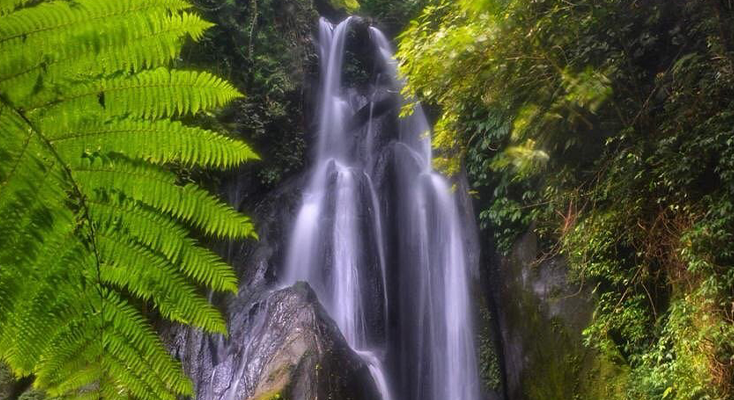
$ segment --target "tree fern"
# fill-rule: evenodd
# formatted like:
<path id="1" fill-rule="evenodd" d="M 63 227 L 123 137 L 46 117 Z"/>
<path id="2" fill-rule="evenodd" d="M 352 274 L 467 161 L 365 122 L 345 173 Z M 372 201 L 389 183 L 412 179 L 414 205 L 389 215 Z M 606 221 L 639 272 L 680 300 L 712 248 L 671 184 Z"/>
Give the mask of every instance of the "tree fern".
<path id="1" fill-rule="evenodd" d="M 216 133 L 196 127 L 185 126 L 179 122 L 170 120 L 148 121 L 130 119 L 102 122 L 96 119 L 91 121 L 76 120 L 63 124 L 51 124 L 43 130 L 48 133 L 48 138 L 60 154 L 68 157 L 86 152 L 117 152 L 136 159 L 144 159 L 148 162 L 159 164 L 173 162 L 210 167 L 231 167 L 256 157 L 245 144 Z"/>
<path id="2" fill-rule="evenodd" d="M 79 46 L 70 48 L 63 47 L 59 50 L 47 48 L 45 52 L 39 52 L 37 47 L 25 46 L 19 51 L 2 58 L 0 71 L 0 84 L 4 87 L 14 86 L 19 87 L 36 80 L 43 74 L 43 79 L 53 81 L 74 76 L 96 76 L 103 73 L 111 73 L 117 71 L 137 71 L 143 68 L 151 68 L 167 64 L 177 55 L 182 41 L 187 35 L 198 39 L 211 24 L 200 19 L 197 15 L 184 12 L 180 14 L 163 15 L 158 19 L 141 26 L 136 26 L 133 32 L 123 26 L 119 28 L 124 34 L 120 36 L 117 43 L 108 43 L 99 51 L 91 52 L 85 50 L 95 44 L 94 40 L 98 40 L 100 36 L 93 36 Z M 48 40 L 39 45 L 48 47 Z"/>
<path id="3" fill-rule="evenodd" d="M 202 235 L 226 239 L 255 237 L 250 220 L 194 184 L 182 184 L 170 165 L 224 169 L 258 158 L 246 144 L 215 132 L 182 123 L 173 118 L 216 109 L 241 96 L 230 84 L 208 73 L 170 69 L 170 63 L 178 57 L 185 39 L 200 39 L 210 24 L 189 11 L 189 4 L 181 0 L 90 0 L 50 1 L 0 0 L 0 216 L 0 352 L 0 362 L 6 362 L 18 376 L 35 376 L 34 385 L 55 397 L 86 399 L 174 399 L 193 390 L 181 367 L 166 351 L 148 318 L 151 312 L 169 320 L 189 324 L 210 332 L 227 333 L 224 319 L 204 296 L 205 290 L 236 292 L 236 277 L 229 266 L 193 238 Z"/>

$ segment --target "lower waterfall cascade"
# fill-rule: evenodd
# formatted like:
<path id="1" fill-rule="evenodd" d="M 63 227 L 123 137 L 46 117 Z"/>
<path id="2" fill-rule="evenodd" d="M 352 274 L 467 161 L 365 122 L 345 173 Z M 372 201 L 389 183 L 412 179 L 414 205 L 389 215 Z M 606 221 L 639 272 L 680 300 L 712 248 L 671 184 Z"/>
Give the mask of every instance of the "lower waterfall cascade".
<path id="1" fill-rule="evenodd" d="M 284 268 L 279 279 L 282 286 L 304 281 L 309 283 L 352 349 L 367 363 L 383 400 L 478 400 L 480 395 L 470 296 L 471 265 L 468 261 L 464 223 L 451 183 L 432 169 L 430 125 L 420 105 L 414 105 L 411 116 L 390 119 L 376 109 L 378 104 L 388 104 L 395 115 L 406 102 L 399 94 L 401 86 L 390 42 L 377 28 L 369 27 L 369 40 L 376 53 L 376 71 L 369 95 L 343 85 L 346 47 L 350 29 L 357 17 L 350 17 L 336 25 L 321 18 L 318 39 L 321 64 L 316 152 L 290 236 Z M 357 115 L 366 115 L 367 122 L 355 128 L 353 121 Z"/>

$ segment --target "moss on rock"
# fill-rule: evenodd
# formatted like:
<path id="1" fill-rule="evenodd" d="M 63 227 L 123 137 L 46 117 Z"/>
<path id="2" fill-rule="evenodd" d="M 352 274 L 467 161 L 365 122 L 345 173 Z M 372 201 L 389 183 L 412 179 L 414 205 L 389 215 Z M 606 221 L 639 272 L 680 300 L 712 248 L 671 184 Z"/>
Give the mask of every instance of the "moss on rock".
<path id="1" fill-rule="evenodd" d="M 511 256 L 502 260 L 497 274 L 501 282 L 496 298 L 498 302 L 508 396 L 512 399 L 541 400 L 600 400 L 623 399 L 628 370 L 584 345 L 582 332 L 591 319 L 594 303 L 594 297 L 587 288 L 580 288 L 568 281 L 566 262 L 560 257 L 536 263 L 537 240 L 533 234 L 527 234 L 515 245 Z"/>
<path id="2" fill-rule="evenodd" d="M 477 295 L 475 298 L 475 304 L 477 304 L 477 332 L 476 339 L 479 368 L 479 373 L 483 388 L 491 391 L 500 392 L 502 388 L 501 366 L 499 357 L 497 353 L 496 346 L 498 345 L 492 335 L 492 317 L 486 301 L 482 296 Z"/>

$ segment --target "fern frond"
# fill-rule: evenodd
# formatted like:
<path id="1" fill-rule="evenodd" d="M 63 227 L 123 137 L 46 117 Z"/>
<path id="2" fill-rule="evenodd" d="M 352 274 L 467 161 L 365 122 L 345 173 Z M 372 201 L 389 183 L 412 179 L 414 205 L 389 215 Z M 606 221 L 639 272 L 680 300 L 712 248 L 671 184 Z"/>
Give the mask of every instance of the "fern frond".
<path id="1" fill-rule="evenodd" d="M 124 390 L 125 386 L 123 382 L 120 382 L 120 380 L 108 375 L 107 375 L 100 379 L 99 388 L 99 396 L 106 400 L 129 400 L 134 397 L 131 396 L 130 393 Z"/>
<path id="2" fill-rule="evenodd" d="M 167 353 L 140 304 L 150 305 L 164 319 L 193 325 L 206 331 L 227 334 L 224 318 L 203 294 L 208 290 L 236 292 L 236 275 L 221 258 L 195 241 L 191 231 L 228 239 L 256 237 L 250 220 L 194 184 L 182 184 L 170 166 L 227 169 L 257 157 L 246 144 L 207 130 L 172 121 L 169 117 L 216 109 L 241 96 L 230 84 L 207 73 L 163 69 L 179 55 L 185 38 L 198 40 L 211 25 L 185 10 L 190 6 L 184 0 L 95 0 L 49 1 L 0 0 L 0 216 L 0 350 L 0 361 L 7 362 L 16 376 L 35 376 L 35 386 L 60 399 L 174 399 L 192 394 L 193 389 L 178 363 Z"/>
<path id="3" fill-rule="evenodd" d="M 77 369 L 72 370 L 65 377 L 65 381 L 49 390 L 49 394 L 53 396 L 62 396 L 70 392 L 76 391 L 92 384 L 102 378 L 104 371 L 100 366 L 93 364 Z M 99 395 L 96 396 L 99 400 Z"/>
<path id="4" fill-rule="evenodd" d="M 58 197 L 58 193 L 64 193 L 56 187 L 48 174 L 18 173 L 16 177 L 24 179 L 18 179 L 12 182 L 12 186 L 7 186 L 0 197 L 0 212 L 4 212 L 4 217 L 0 221 L 0 262 L 18 265 L 29 262 L 36 258 L 45 238 L 52 234 L 55 226 L 60 226 L 54 222 L 71 224 L 73 217 L 71 213 L 56 207 L 63 204 L 63 197 Z M 47 186 L 27 184 L 24 178 L 34 178 L 36 183 L 47 183 Z M 49 199 L 47 203 L 40 200 L 38 195 L 57 196 Z M 23 253 L 18 252 L 23 249 Z"/>
<path id="5" fill-rule="evenodd" d="M 98 53 L 104 49 L 119 48 L 140 38 L 148 36 L 161 29 L 161 21 L 165 21 L 169 12 L 159 1 L 145 2 L 127 0 L 112 2 L 100 2 L 96 0 L 85 0 L 80 4 L 61 1 L 46 3 L 14 13 L 0 19 L 0 68 L 3 80 L 24 75 L 31 72 L 30 78 L 46 79 L 47 75 L 36 68 L 51 65 L 58 60 L 67 60 L 75 57 L 82 58 L 83 54 Z M 54 26 L 41 29 L 35 25 L 52 22 Z M 18 98 L 18 94 L 11 90 L 9 98 L 15 102 Z M 27 85 L 16 83 L 19 89 L 28 89 Z M 84 19 L 85 12 L 91 19 Z"/>
<path id="6" fill-rule="evenodd" d="M 121 398 L 135 398 L 143 400 L 159 400 L 153 395 L 157 389 L 150 386 L 144 377 L 145 373 L 143 370 L 127 368 L 125 360 L 121 359 L 118 354 L 110 353 L 103 361 L 103 369 L 110 371 L 111 384 L 117 386 L 118 390 L 124 387 L 126 396 Z"/>
<path id="7" fill-rule="evenodd" d="M 0 18 L 0 46 L 15 39 L 27 44 L 29 40 L 33 40 L 39 37 L 38 42 L 46 36 L 59 36 L 65 32 L 77 30 L 83 26 L 92 26 L 116 17 L 128 17 L 134 13 L 152 9 L 157 9 L 167 11 L 175 11 L 189 8 L 190 4 L 182 0 L 120 0 L 116 1 L 78 0 L 73 2 L 57 1 L 42 3 L 37 6 L 23 9 Z M 11 3 L 19 4 L 19 0 L 11 0 Z"/>
<path id="8" fill-rule="evenodd" d="M 158 68 L 119 78 L 99 80 L 89 84 L 80 84 L 70 85 L 60 94 L 50 91 L 40 95 L 29 104 L 17 104 L 32 112 L 41 109 L 48 108 L 57 115 L 66 114 L 75 109 L 98 110 L 107 117 L 123 116 L 153 119 L 191 114 L 220 107 L 242 96 L 233 86 L 220 78 L 205 72 L 170 70 L 163 68 Z"/>
<path id="9" fill-rule="evenodd" d="M 5 192 L 3 190 L 7 183 L 16 172 L 25 170 L 20 165 L 32 152 L 32 147 L 35 144 L 32 132 L 24 121 L 10 108 L 0 104 L 0 125 L 3 129 L 0 139 L 0 150 L 3 156 L 0 165 L 0 193 Z M 39 162 L 38 157 L 33 157 L 33 162 Z"/>
<path id="10" fill-rule="evenodd" d="M 67 395 L 64 399 L 73 400 L 97 400 L 101 397 L 107 400 L 112 400 L 117 399 L 123 397 L 118 393 L 113 393 L 113 395 L 109 395 L 105 393 L 101 391 L 83 391 Z"/>
<path id="11" fill-rule="evenodd" d="M 56 82 L 83 77 L 95 77 L 120 71 L 136 72 L 146 68 L 153 68 L 166 65 L 179 55 L 185 36 L 197 40 L 201 38 L 205 30 L 212 26 L 195 14 L 185 12 L 170 14 L 161 12 L 152 14 L 143 19 L 138 19 L 136 27 L 130 27 L 129 19 L 124 19 L 111 26 L 109 22 L 103 27 L 97 26 L 92 38 L 80 37 L 77 43 L 70 44 L 66 41 L 55 43 L 44 41 L 42 45 L 50 48 L 24 45 L 20 51 L 0 56 L 0 88 L 4 91 L 14 87 L 27 89 L 19 93 L 12 93 L 9 97 L 17 103 L 40 83 L 47 87 L 52 87 Z"/>
<path id="12" fill-rule="evenodd" d="M 52 340 L 42 356 L 44 363 L 43 367 L 37 370 L 35 374 L 36 378 L 35 382 L 37 386 L 48 388 L 50 394 L 57 396 L 61 394 L 53 390 L 66 380 L 68 371 L 75 371 L 83 369 L 89 366 L 91 361 L 100 355 L 102 351 L 101 334 L 102 318 L 93 318 L 89 315 L 86 319 L 80 319 L 73 321 L 68 321 L 65 325 Z"/>
<path id="13" fill-rule="evenodd" d="M 19 263 L 6 267 L 19 273 L 28 284 L 23 287 L 23 292 L 12 294 L 4 299 L 12 317 L 0 330 L 0 347 L 10 349 L 10 355 L 6 357 L 15 370 L 25 375 L 31 373 L 43 350 L 48 338 L 53 336 L 55 331 L 64 325 L 64 321 L 73 321 L 83 308 L 82 276 L 92 262 L 85 248 L 79 242 L 72 225 L 58 223 L 42 239 L 42 251 L 30 266 Z"/>
<path id="14" fill-rule="evenodd" d="M 258 158 L 247 144 L 204 129 L 185 126 L 179 122 L 167 120 L 148 121 L 123 120 L 106 123 L 95 121 L 85 121 L 73 123 L 69 126 L 50 126 L 45 131 L 50 133 L 50 141 L 62 155 L 69 157 L 79 157 L 83 154 L 98 152 L 105 153 L 114 151 L 123 154 L 132 159 L 140 159 L 161 165 L 173 161 L 189 166 L 196 165 L 213 168 L 228 168 Z"/>
<path id="15" fill-rule="evenodd" d="M 43 357 L 47 361 L 44 369 L 38 371 L 36 383 L 48 388 L 49 394 L 57 396 L 69 395 L 101 378 L 99 374 L 105 368 L 99 364 L 101 360 L 116 359 L 115 365 L 132 371 L 147 372 L 135 374 L 136 380 L 132 385 L 143 386 L 148 390 L 146 398 L 159 399 L 176 399 L 174 393 L 190 395 L 193 389 L 190 382 L 181 372 L 180 366 L 164 349 L 162 343 L 145 319 L 133 308 L 113 292 L 107 291 L 104 296 L 104 304 L 96 301 L 96 308 L 104 309 L 105 329 L 102 329 L 102 320 L 95 318 L 80 319 L 69 329 L 58 335 Z M 78 371 L 70 375 L 62 372 L 62 368 L 68 368 L 72 371 Z M 131 391 L 130 382 L 125 382 L 124 390 Z"/>
<path id="16" fill-rule="evenodd" d="M 237 292 L 237 279 L 229 265 L 223 262 L 218 255 L 197 245 L 195 241 L 186 237 L 188 233 L 184 227 L 157 213 L 143 208 L 109 202 L 89 201 L 91 218 L 99 224 L 101 231 L 111 230 L 127 235 L 133 240 L 152 249 L 161 254 L 171 263 L 175 265 L 189 278 L 214 290 Z"/>
<path id="17" fill-rule="evenodd" d="M 91 76 L 96 73 L 110 74 L 116 71 L 135 72 L 167 65 L 179 55 L 185 38 L 190 38 L 195 41 L 201 40 L 206 30 L 214 25 L 202 19 L 196 14 L 184 12 L 179 14 L 165 15 L 152 23 L 150 31 L 139 31 L 134 40 L 128 40 L 123 47 L 108 46 L 98 53 L 95 58 L 89 57 L 81 60 L 77 59 L 68 64 L 62 63 L 58 77 L 65 75 L 65 71 L 86 71 L 85 74 Z"/>
<path id="18" fill-rule="evenodd" d="M 135 345 L 138 352 L 143 355 L 154 370 L 159 371 L 165 380 L 175 392 L 187 395 L 193 393 L 193 387 L 191 383 L 181 371 L 179 362 L 175 360 L 165 351 L 161 340 L 139 312 L 113 292 L 109 292 L 106 297 L 107 311 L 107 320 L 118 334 L 126 338 L 130 343 Z"/>
<path id="19" fill-rule="evenodd" d="M 165 259 L 150 252 L 144 246 L 126 241 L 123 237 L 110 232 L 98 235 L 101 255 L 112 264 L 104 265 L 101 271 L 103 282 L 125 289 L 142 299 L 153 302 L 164 317 L 171 320 L 196 326 L 209 332 L 226 334 L 226 325 L 221 315 L 194 286 L 187 282 Z"/>
<path id="20" fill-rule="evenodd" d="M 193 184 L 182 186 L 176 184 L 174 175 L 154 166 L 143 167 L 118 159 L 114 164 L 98 162 L 86 163 L 71 168 L 79 182 L 84 182 L 83 190 L 90 195 L 100 190 L 113 189 L 120 194 L 148 205 L 181 221 L 191 224 L 208 235 L 224 238 L 236 239 L 251 238 L 256 236 L 250 219 L 220 201 L 213 195 Z"/>
<path id="21" fill-rule="evenodd" d="M 128 115 L 145 118 L 155 118 L 189 114 L 195 114 L 199 111 L 212 110 L 242 96 L 231 84 L 207 72 L 183 71 L 169 70 L 160 68 L 155 70 L 143 72 L 127 78 L 110 81 L 104 86 L 103 91 L 105 98 L 105 108 L 108 115 Z"/>
<path id="22" fill-rule="evenodd" d="M 28 2 L 30 0 L 0 0 L 0 15 L 6 14 L 13 11 L 17 8 Z"/>
<path id="23" fill-rule="evenodd" d="M 105 350 L 114 356 L 111 357 L 124 366 L 127 371 L 142 371 L 153 370 L 153 366 L 137 353 L 137 349 L 131 346 L 127 339 L 119 336 L 114 331 L 105 335 Z M 172 392 L 166 385 L 165 381 L 154 374 L 141 373 L 137 373 L 134 380 L 125 380 L 126 388 L 132 392 L 139 399 L 164 400 L 176 400 L 176 396 Z"/>

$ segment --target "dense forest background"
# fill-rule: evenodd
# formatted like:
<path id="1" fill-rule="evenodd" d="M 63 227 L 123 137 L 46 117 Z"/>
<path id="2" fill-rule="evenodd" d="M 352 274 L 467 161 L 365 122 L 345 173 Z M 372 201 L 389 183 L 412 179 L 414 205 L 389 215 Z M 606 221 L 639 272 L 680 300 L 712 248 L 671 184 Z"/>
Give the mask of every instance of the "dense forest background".
<path id="1" fill-rule="evenodd" d="M 395 37 L 402 74 L 407 80 L 406 94 L 424 103 L 435 117 L 435 165 L 450 175 L 468 174 L 484 235 L 482 251 L 509 254 L 521 236 L 531 230 L 541 239 L 536 263 L 555 258 L 567 260 L 569 284 L 591 293 L 594 315 L 583 331 L 583 345 L 595 354 L 595 373 L 605 381 L 578 373 L 556 394 L 540 389 L 525 396 L 535 399 L 563 398 L 572 391 L 577 399 L 734 399 L 734 56 L 734 3 L 729 0 L 619 0 L 597 1 L 533 0 L 359 0 L 334 1 L 264 0 L 198 0 L 189 11 L 216 25 L 177 36 L 175 57 L 140 56 L 145 62 L 128 62 L 91 72 L 104 75 L 159 66 L 209 71 L 228 80 L 245 98 L 233 92 L 212 103 L 207 112 L 159 113 L 229 138 L 244 138 L 263 160 L 233 170 L 230 166 L 255 157 L 247 147 L 233 150 L 216 163 L 205 157 L 181 159 L 179 149 L 150 155 L 130 145 L 122 151 L 178 176 L 176 184 L 193 183 L 216 191 L 235 175 L 246 181 L 248 197 L 234 207 L 243 210 L 301 169 L 309 156 L 306 147 L 311 132 L 309 84 L 318 80 L 318 61 L 311 44 L 314 17 L 320 12 L 337 19 L 352 12 L 367 17 Z M 44 370 L 18 355 L 27 350 L 40 360 L 42 351 L 22 343 L 22 324 L 6 325 L 1 317 L 0 356 L 22 379 L 13 381 L 7 369 L 0 371 L 0 397 L 30 399 L 43 397 L 40 391 L 25 391 Z M 53 106 L 59 92 L 38 92 L 40 79 L 26 81 L 29 88 L 19 91 L 6 80 L 34 59 L 59 82 L 70 70 L 49 68 L 47 59 L 23 50 L 21 59 L 4 56 L 0 78 L 3 108 L 24 112 L 28 92 Z M 43 193 L 73 202 L 55 205 L 71 223 L 58 234 L 81 231 L 80 247 L 88 250 L 96 227 L 123 223 L 114 219 L 78 218 L 85 199 L 99 195 L 109 181 L 101 181 L 87 193 L 75 194 L 65 185 Z M 14 7 L 36 2 L 8 1 L 0 11 L 0 50 L 27 48 L 11 40 L 16 33 L 1 27 Z M 128 304 L 149 320 L 167 318 L 189 323 L 197 319 L 150 311 L 153 295 L 144 295 Z M 232 291 L 232 275 L 223 272 L 219 283 L 198 275 L 199 266 L 182 275 L 200 285 Z M 160 392 L 189 393 L 181 376 L 163 376 Z M 192 237 L 205 244 L 216 240 L 197 230 L 207 225 L 166 218 L 193 230 Z M 101 28 L 96 26 L 80 36 L 61 36 L 38 53 L 67 40 L 87 41 Z M 1 209 L 16 207 L 26 196 L 9 197 L 3 187 Z M 501 386 L 496 366 L 482 366 L 490 385 Z M 213 309 L 198 322 L 222 330 Z M 126 111 L 143 121 L 151 111 L 128 104 Z M 1 252 L 3 267 L 17 256 L 18 250 Z M 124 46 L 135 38 L 123 42 L 100 42 L 92 54 L 109 45 Z M 90 162 L 127 164 L 96 154 Z M 17 217 L 3 223 L 4 232 L 15 232 Z M 69 374 L 69 387 L 90 377 Z M 0 156 L 14 151 L 4 137 Z M 190 100 L 172 99 L 174 106 L 190 107 Z M 9 300 L 12 290 L 0 285 L 0 294 Z M 497 363 L 497 356 L 480 357 L 483 363 Z M 4 165 L 0 177 L 6 178 L 14 168 Z M 132 200 L 146 202 L 145 194 L 131 194 Z M 3 250 L 18 242 L 0 239 Z M 118 277 L 107 286 L 125 286 Z M 0 317 L 12 314 L 0 304 Z M 575 362 L 563 362 L 569 369 L 580 368 Z M 89 68 L 89 59 L 73 68 Z M 56 54 L 65 60 L 78 53 Z M 545 384 L 555 377 L 536 377 Z M 127 232 L 139 242 L 140 232 Z M 199 41 L 178 41 L 188 35 Z M 229 236 L 250 236 L 249 230 Z M 0 284 L 10 280 L 0 272 Z M 85 272 L 79 276 L 97 282 Z"/>

